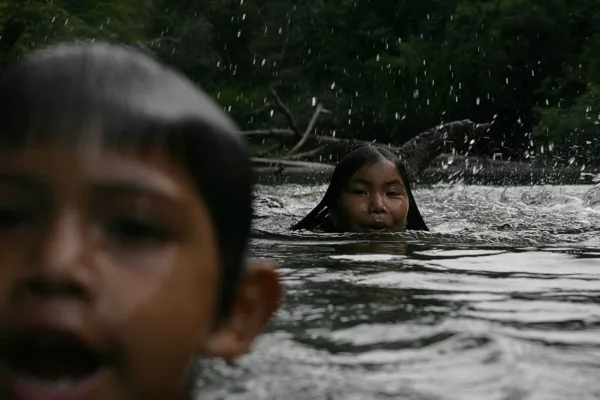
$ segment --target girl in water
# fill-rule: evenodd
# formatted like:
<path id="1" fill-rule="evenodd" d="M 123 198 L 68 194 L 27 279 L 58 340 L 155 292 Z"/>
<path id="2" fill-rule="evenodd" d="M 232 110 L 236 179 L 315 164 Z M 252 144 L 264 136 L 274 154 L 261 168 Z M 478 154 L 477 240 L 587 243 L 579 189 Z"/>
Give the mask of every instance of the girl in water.
<path id="1" fill-rule="evenodd" d="M 409 179 L 405 169 L 398 157 L 386 149 L 373 146 L 366 146 L 353 151 L 344 157 L 335 168 L 328 188 L 320 203 L 300 221 L 290 228 L 294 230 L 305 230 L 325 232 L 401 232 L 407 230 L 429 231 L 419 211 L 411 191 Z"/>

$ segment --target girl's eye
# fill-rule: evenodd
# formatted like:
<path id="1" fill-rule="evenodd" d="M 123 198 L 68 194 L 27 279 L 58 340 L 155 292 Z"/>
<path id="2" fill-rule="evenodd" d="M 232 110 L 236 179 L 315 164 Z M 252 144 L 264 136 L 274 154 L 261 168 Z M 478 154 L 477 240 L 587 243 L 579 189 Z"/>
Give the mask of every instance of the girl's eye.
<path id="1" fill-rule="evenodd" d="M 8 233 L 18 229 L 26 226 L 31 223 L 34 217 L 31 211 L 23 208 L 7 206 L 0 206 L 0 233 Z"/>
<path id="2" fill-rule="evenodd" d="M 350 188 L 349 193 L 356 196 L 362 196 L 366 195 L 366 191 L 361 189 L 351 189 Z"/>
<path id="3" fill-rule="evenodd" d="M 389 191 L 388 193 L 387 191 L 387 196 L 393 198 L 398 198 L 402 197 L 402 193 L 395 191 Z"/>
<path id="4" fill-rule="evenodd" d="M 123 217 L 115 219 L 109 223 L 107 228 L 109 235 L 115 238 L 121 243 L 132 245 L 163 244 L 171 238 L 169 232 L 161 226 L 155 223 L 140 219 Z"/>

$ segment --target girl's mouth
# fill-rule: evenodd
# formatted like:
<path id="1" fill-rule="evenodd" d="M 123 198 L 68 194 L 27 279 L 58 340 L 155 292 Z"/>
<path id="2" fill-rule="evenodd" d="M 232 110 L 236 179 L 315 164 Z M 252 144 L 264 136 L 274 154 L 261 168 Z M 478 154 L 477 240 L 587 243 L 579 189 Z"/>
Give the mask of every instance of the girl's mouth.
<path id="1" fill-rule="evenodd" d="M 388 226 L 386 224 L 382 223 L 377 223 L 369 225 L 368 225 L 364 227 L 365 231 L 368 232 L 385 232 L 388 230 Z"/>
<path id="2" fill-rule="evenodd" d="M 60 332 L 39 330 L 19 333 L 10 343 L 5 356 L 11 377 L 12 392 L 16 399 L 23 400 L 81 400 L 89 398 L 107 372 L 107 359 L 103 353 L 73 334 Z"/>

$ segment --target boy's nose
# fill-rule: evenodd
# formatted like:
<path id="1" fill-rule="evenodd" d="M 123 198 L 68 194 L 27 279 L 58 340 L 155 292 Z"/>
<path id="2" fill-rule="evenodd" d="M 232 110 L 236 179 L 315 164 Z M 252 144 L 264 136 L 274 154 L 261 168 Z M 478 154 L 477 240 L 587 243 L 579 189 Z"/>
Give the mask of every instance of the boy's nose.
<path id="1" fill-rule="evenodd" d="M 74 212 L 65 212 L 55 220 L 40 243 L 38 256 L 33 255 L 32 270 L 26 285 L 29 292 L 39 297 L 65 296 L 69 297 L 78 296 L 89 296 L 91 288 L 90 269 L 85 267 L 85 236 L 81 221 Z"/>

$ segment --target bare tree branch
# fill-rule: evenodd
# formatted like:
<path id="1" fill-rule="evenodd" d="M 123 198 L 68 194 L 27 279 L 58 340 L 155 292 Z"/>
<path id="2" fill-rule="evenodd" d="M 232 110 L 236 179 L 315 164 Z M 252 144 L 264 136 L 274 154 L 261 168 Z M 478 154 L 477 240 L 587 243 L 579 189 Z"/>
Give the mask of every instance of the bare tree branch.
<path id="1" fill-rule="evenodd" d="M 252 115 L 257 115 L 262 113 L 266 111 L 270 111 L 274 106 L 272 102 L 267 102 L 255 109 L 250 111 L 249 114 Z"/>
<path id="2" fill-rule="evenodd" d="M 298 128 L 296 121 L 293 115 L 288 107 L 282 101 L 273 87 L 271 86 L 270 91 L 276 103 L 277 107 L 284 115 L 288 121 L 289 125 L 292 130 L 299 138 L 302 134 Z"/>
<path id="3" fill-rule="evenodd" d="M 248 131 L 242 131 L 237 133 L 247 136 L 255 136 L 278 137 L 294 137 L 297 135 L 290 129 L 271 128 L 273 129 L 252 130 Z"/>
<path id="4" fill-rule="evenodd" d="M 315 125 L 318 118 L 321 113 L 329 113 L 331 112 L 325 109 L 319 103 L 302 137 L 298 143 L 288 152 L 286 158 L 292 155 L 298 151 L 306 142 L 309 136 Z"/>
<path id="5" fill-rule="evenodd" d="M 316 155 L 329 149 L 333 146 L 325 144 L 318 147 L 312 150 L 301 153 L 299 153 L 289 156 L 289 154 L 286 158 L 286 159 L 293 160 L 300 160 L 304 158 L 307 158 L 316 156 Z"/>
<path id="6" fill-rule="evenodd" d="M 269 146 L 265 148 L 261 148 L 257 153 L 256 155 L 259 157 L 262 157 L 267 155 L 280 147 L 281 145 L 280 143 L 276 143 L 276 144 Z"/>

